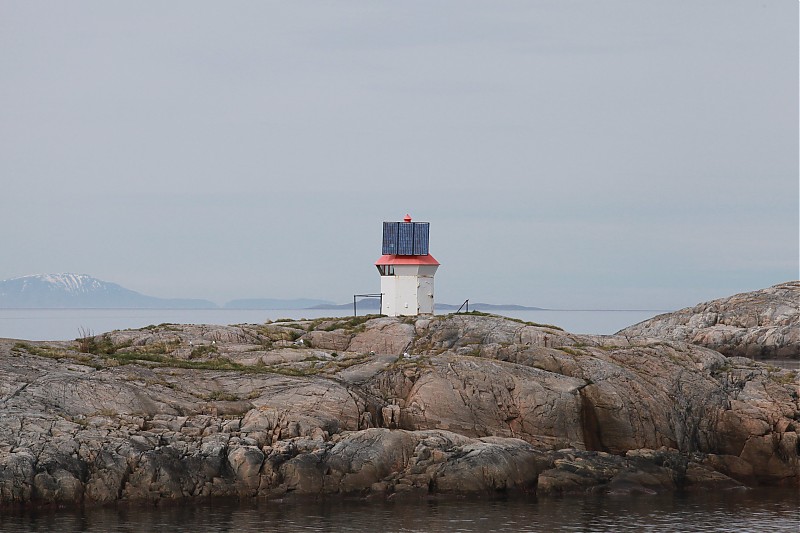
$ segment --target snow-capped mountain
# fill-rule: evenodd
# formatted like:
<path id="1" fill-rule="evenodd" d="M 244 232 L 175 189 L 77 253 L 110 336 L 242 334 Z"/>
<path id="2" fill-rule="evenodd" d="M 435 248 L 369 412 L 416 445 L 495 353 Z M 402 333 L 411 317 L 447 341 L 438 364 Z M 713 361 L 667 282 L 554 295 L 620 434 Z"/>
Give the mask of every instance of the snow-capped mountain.
<path id="1" fill-rule="evenodd" d="M 122 287 L 117 284 L 103 281 L 87 275 L 65 273 L 67 274 L 43 274 L 26 276 L 0 281 L 0 308 L 213 308 L 218 307 L 213 302 L 193 299 L 164 299 L 144 295 Z"/>

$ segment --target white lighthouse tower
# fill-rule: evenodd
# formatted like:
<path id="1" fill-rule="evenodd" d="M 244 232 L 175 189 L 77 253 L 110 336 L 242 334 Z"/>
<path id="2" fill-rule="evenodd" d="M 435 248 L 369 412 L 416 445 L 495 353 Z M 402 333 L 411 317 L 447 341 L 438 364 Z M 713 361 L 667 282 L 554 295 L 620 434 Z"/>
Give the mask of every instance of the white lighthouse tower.
<path id="1" fill-rule="evenodd" d="M 376 264 L 381 276 L 381 284 L 382 302 L 381 313 L 388 316 L 414 316 L 422 314 L 434 314 L 434 276 L 439 264 L 428 252 L 429 236 L 429 222 L 413 222 L 410 216 L 406 215 L 403 222 L 383 222 L 383 236 L 382 255 Z"/>

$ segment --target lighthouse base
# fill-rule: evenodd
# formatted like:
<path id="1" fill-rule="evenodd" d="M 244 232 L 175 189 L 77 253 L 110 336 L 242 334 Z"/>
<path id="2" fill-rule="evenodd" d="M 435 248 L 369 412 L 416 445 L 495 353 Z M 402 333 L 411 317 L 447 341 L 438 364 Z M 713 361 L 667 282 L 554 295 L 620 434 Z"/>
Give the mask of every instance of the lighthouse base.
<path id="1" fill-rule="evenodd" d="M 388 316 L 414 316 L 434 313 L 433 276 L 410 276 L 394 275 L 394 276 L 381 276 L 381 292 L 383 293 L 381 313 Z"/>

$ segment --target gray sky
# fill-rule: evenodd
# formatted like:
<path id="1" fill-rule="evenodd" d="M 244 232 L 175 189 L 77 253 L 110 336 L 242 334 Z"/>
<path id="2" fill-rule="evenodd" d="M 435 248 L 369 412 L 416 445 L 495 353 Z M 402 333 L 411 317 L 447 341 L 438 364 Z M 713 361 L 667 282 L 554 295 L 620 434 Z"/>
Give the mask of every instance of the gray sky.
<path id="1" fill-rule="evenodd" d="M 357 292 L 377 292 L 382 220 L 399 220 L 407 213 L 431 224 L 431 252 L 442 264 L 436 277 L 437 302 L 483 301 L 560 308 L 674 308 L 798 278 L 798 4 L 795 0 L 721 1 L 287 2 L 37 2 L 0 0 L 0 279 L 36 273 L 82 272 L 154 296 L 207 298 L 218 302 L 247 297 L 318 297 L 346 303 Z"/>

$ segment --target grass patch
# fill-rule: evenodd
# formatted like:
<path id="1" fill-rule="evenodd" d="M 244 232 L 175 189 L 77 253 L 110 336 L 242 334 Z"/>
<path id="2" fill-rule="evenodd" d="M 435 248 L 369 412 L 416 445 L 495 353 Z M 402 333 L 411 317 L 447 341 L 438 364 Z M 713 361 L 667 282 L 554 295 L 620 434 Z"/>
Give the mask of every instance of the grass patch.
<path id="1" fill-rule="evenodd" d="M 538 327 L 556 330 L 560 331 L 564 331 L 563 328 L 553 325 L 534 322 L 528 321 L 523 321 L 523 320 L 511 317 L 502 317 L 510 321 L 520 323 L 529 326 Z"/>
<path id="2" fill-rule="evenodd" d="M 328 361 L 320 370 L 327 372 L 331 371 L 334 372 L 338 372 L 362 363 L 368 360 L 370 356 L 367 354 L 363 354 L 344 359 L 339 359 L 335 361 Z"/>
<path id="3" fill-rule="evenodd" d="M 265 324 L 256 326 L 255 331 L 256 341 L 255 343 L 267 348 L 271 348 L 274 342 L 283 341 L 294 341 L 301 337 L 306 332 L 303 329 L 297 330 L 300 326 L 295 324 L 287 325 L 275 325 Z M 248 342 L 253 342 L 249 340 Z"/>
<path id="4" fill-rule="evenodd" d="M 318 369 L 314 368 L 301 369 L 289 367 L 266 365 L 262 362 L 251 365 L 244 365 L 233 361 L 226 357 L 220 357 L 201 361 L 185 360 L 172 357 L 166 355 L 147 352 L 122 352 L 105 356 L 107 361 L 113 365 L 144 364 L 148 366 L 163 368 L 177 368 L 195 370 L 231 371 L 247 374 L 276 374 L 292 376 L 306 376 L 318 373 Z"/>
<path id="5" fill-rule="evenodd" d="M 32 355 L 58 360 L 69 357 L 65 350 L 56 348 L 49 346 L 42 346 L 32 345 L 28 343 L 20 342 L 16 342 L 12 348 L 12 351 L 24 351 Z"/>
<path id="6" fill-rule="evenodd" d="M 94 359 L 87 355 L 74 354 L 64 349 L 47 346 L 38 346 L 27 343 L 17 342 L 10 350 L 12 354 L 18 354 L 24 351 L 30 354 L 55 360 L 67 359 L 83 365 L 92 367 L 98 370 L 104 367 Z"/>
<path id="7" fill-rule="evenodd" d="M 180 345 L 181 343 L 180 339 L 175 339 L 170 341 L 160 342 L 149 345 L 147 351 L 154 353 L 162 354 L 166 354 L 174 352 Z"/>
<path id="8" fill-rule="evenodd" d="M 180 359 L 169 355 L 170 349 L 176 341 L 155 344 L 148 347 L 131 351 L 119 351 L 123 347 L 130 347 L 129 343 L 114 344 L 107 336 L 92 338 L 96 341 L 90 346 L 95 352 L 88 352 L 99 357 L 94 358 L 67 350 L 46 346 L 35 345 L 23 342 L 16 343 L 11 349 L 11 353 L 27 353 L 56 360 L 70 359 L 98 369 L 131 364 L 136 364 L 160 368 L 174 368 L 194 370 L 230 371 L 246 374 L 277 374 L 291 376 L 305 376 L 318 374 L 325 367 L 317 368 L 313 365 L 321 360 L 317 357 L 311 357 L 308 362 L 310 366 L 302 368 L 272 365 L 266 365 L 262 362 L 252 365 L 244 365 L 233 361 L 226 357 L 215 357 L 204 360 L 190 360 Z M 194 348 L 192 357 L 216 355 L 218 351 L 216 345 L 204 345 Z M 334 362 L 342 369 L 362 361 L 345 360 Z M 234 400 L 220 397 L 218 399 Z"/>
<path id="9" fill-rule="evenodd" d="M 371 314 L 369 315 L 355 316 L 348 319 L 337 319 L 331 324 L 322 329 L 325 331 L 334 331 L 340 329 L 355 331 L 363 331 L 366 322 L 372 319 L 381 317 L 382 315 Z"/>
<path id="10" fill-rule="evenodd" d="M 563 346 L 556 348 L 556 349 L 568 354 L 575 356 L 579 356 L 584 355 L 586 354 L 582 351 L 575 350 L 569 347 L 565 347 Z"/>
<path id="11" fill-rule="evenodd" d="M 121 364 L 130 364 L 144 362 L 155 363 L 155 366 L 182 368 L 191 369 L 216 370 L 229 370 L 245 372 L 254 367 L 250 367 L 236 363 L 226 357 L 222 357 L 204 361 L 198 361 L 184 360 L 171 357 L 165 355 L 146 352 L 124 352 L 111 355 L 109 358 Z"/>
<path id="12" fill-rule="evenodd" d="M 782 372 L 776 373 L 769 371 L 768 376 L 770 380 L 781 385 L 787 385 L 792 383 L 796 380 L 797 376 L 797 372 L 793 371 Z"/>
<path id="13" fill-rule="evenodd" d="M 430 358 L 430 356 L 424 355 L 420 355 L 407 358 L 401 356 L 389 366 L 389 368 L 402 370 L 411 368 L 422 369 L 426 369 L 433 368 Z"/>
<path id="14" fill-rule="evenodd" d="M 190 354 L 189 359 L 203 358 L 202 357 L 218 353 L 218 349 L 216 345 L 200 345 L 193 348 Z"/>
<path id="15" fill-rule="evenodd" d="M 142 330 L 156 332 L 165 331 L 169 331 L 174 332 L 181 331 L 181 329 L 177 324 L 171 323 L 160 323 L 162 324 L 154 325 L 152 324 L 138 329 Z M 136 331 L 136 329 L 130 329 L 126 331 Z"/>
<path id="16" fill-rule="evenodd" d="M 205 401 L 239 401 L 242 399 L 237 395 L 217 390 L 219 391 L 214 391 L 204 396 Z"/>

